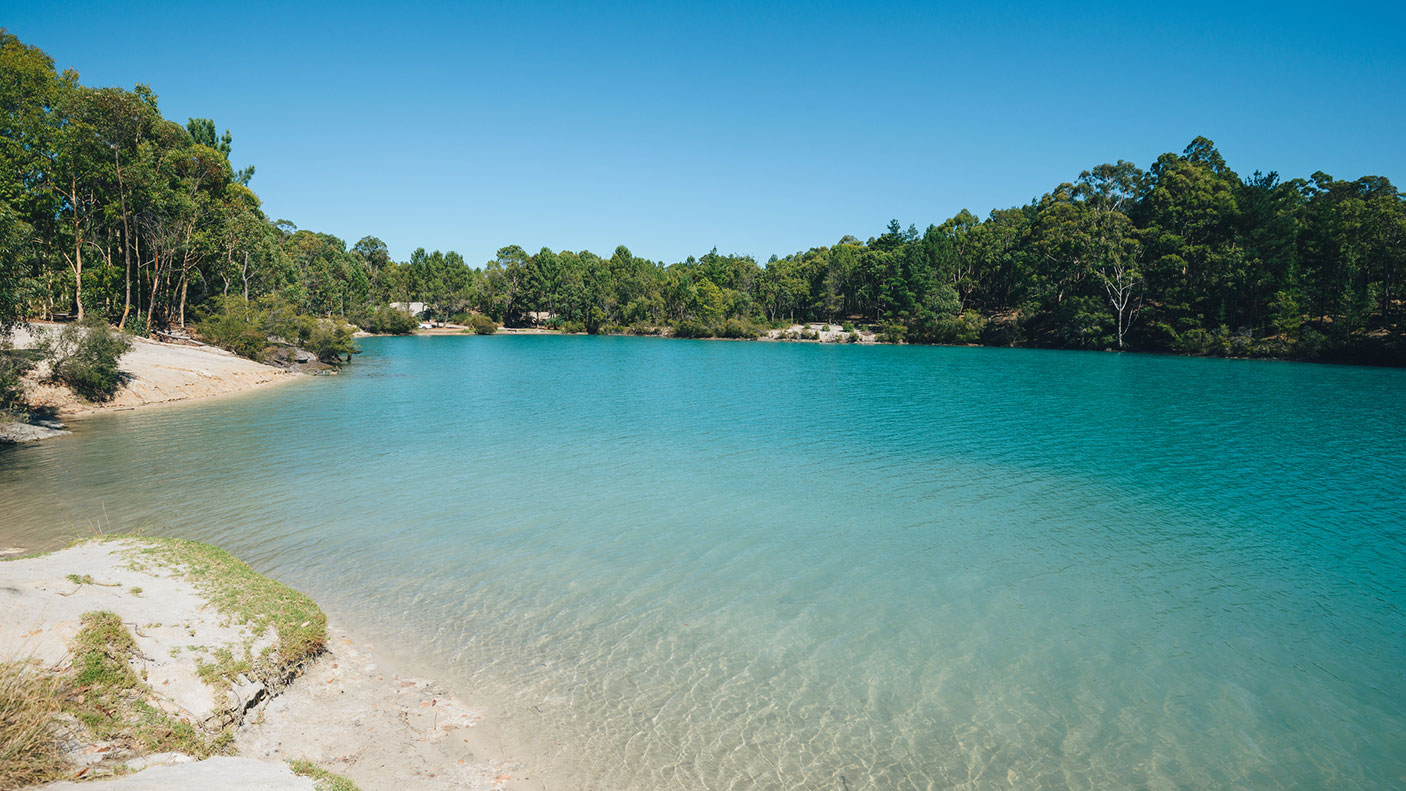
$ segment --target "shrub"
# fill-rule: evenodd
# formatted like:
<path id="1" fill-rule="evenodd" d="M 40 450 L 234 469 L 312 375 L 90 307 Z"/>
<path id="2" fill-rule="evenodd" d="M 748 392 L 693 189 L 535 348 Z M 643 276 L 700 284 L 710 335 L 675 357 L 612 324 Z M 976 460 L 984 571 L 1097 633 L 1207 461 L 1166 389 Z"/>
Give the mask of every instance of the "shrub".
<path id="1" fill-rule="evenodd" d="M 878 341 L 886 343 L 903 343 L 906 338 L 906 328 L 901 323 L 890 323 L 879 326 Z"/>
<path id="2" fill-rule="evenodd" d="M 121 386 L 123 377 L 118 367 L 118 360 L 131 349 L 132 343 L 131 337 L 112 329 L 103 318 L 93 315 L 78 323 L 67 325 L 55 336 L 45 340 L 43 348 L 51 363 L 50 376 L 52 380 L 64 384 L 85 400 L 100 402 L 110 400 Z"/>
<path id="3" fill-rule="evenodd" d="M 15 350 L 7 342 L 0 345 L 0 411 L 23 406 L 24 400 L 23 378 L 34 366 L 33 355 L 26 350 Z"/>
<path id="4" fill-rule="evenodd" d="M 1014 346 L 1024 340 L 1024 334 L 1017 320 L 1006 319 L 987 322 L 981 332 L 979 340 L 982 344 L 990 346 Z"/>
<path id="5" fill-rule="evenodd" d="M 678 323 L 673 330 L 673 336 L 677 338 L 710 338 L 715 336 L 714 330 L 707 325 L 701 322 L 693 320 L 685 320 Z"/>
<path id="6" fill-rule="evenodd" d="M 743 319 L 729 319 L 716 332 L 717 337 L 736 339 L 754 339 L 762 334 L 762 329 L 751 322 Z"/>
<path id="7" fill-rule="evenodd" d="M 269 296 L 252 303 L 236 296 L 222 297 L 214 299 L 210 312 L 197 325 L 197 332 L 205 341 L 254 360 L 268 360 L 271 345 L 277 342 L 307 350 L 323 362 L 331 364 L 341 363 L 360 351 L 354 343 L 353 334 L 355 327 L 340 320 L 319 318 L 299 313 L 293 305 L 276 296 Z M 395 317 L 387 315 L 381 318 L 394 323 Z M 401 312 L 386 309 L 390 314 Z"/>
<path id="8" fill-rule="evenodd" d="M 312 321 L 306 337 L 300 346 L 316 355 L 321 362 L 332 364 L 342 363 L 344 357 L 348 362 L 352 355 L 361 352 L 354 342 L 352 327 L 340 321 L 324 319 Z"/>
<path id="9" fill-rule="evenodd" d="M 402 335 L 409 334 L 418 326 L 419 320 L 407 311 L 385 306 L 372 309 L 355 319 L 354 323 L 364 331 L 376 334 Z"/>
<path id="10" fill-rule="evenodd" d="M 1314 359 L 1323 354 L 1328 348 L 1328 340 L 1327 336 L 1313 328 L 1304 325 L 1299 331 L 1297 339 L 1292 344 L 1293 353 L 1307 359 Z"/>
<path id="11" fill-rule="evenodd" d="M 264 316 L 241 297 L 220 297 L 215 300 L 212 310 L 196 324 L 196 332 L 202 340 L 250 359 L 258 359 L 268 344 L 267 334 L 262 328 Z"/>
<path id="12" fill-rule="evenodd" d="M 481 314 L 473 314 L 468 317 L 467 326 L 475 335 L 490 335 L 496 333 L 498 327 L 496 322 L 489 317 Z"/>

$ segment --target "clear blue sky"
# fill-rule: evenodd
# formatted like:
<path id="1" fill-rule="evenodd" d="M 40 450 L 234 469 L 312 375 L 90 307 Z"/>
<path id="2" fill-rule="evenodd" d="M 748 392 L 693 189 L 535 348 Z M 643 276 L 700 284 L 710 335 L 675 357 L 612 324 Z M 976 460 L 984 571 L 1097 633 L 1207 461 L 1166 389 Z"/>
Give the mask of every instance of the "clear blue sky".
<path id="1" fill-rule="evenodd" d="M 152 85 L 168 118 L 210 117 L 233 133 L 235 165 L 256 164 L 255 188 L 270 216 L 354 241 L 377 234 L 402 261 L 416 247 L 458 250 L 477 266 L 505 244 L 608 253 L 623 242 L 640 256 L 672 262 L 713 248 L 765 258 L 835 241 L 848 233 L 867 239 L 893 218 L 922 227 L 966 207 L 979 214 L 1024 202 L 1097 163 L 1125 158 L 1147 167 L 1160 152 L 1179 151 L 1198 133 L 1213 138 L 1236 171 L 1277 170 L 1288 178 L 1323 170 L 1342 179 L 1374 174 L 1406 182 L 1406 14 L 1401 3 L 1170 3 L 1159 9 L 1136 3 L 911 4 L 515 3 L 462 7 L 409 4 L 393 9 L 357 4 L 3 2 L 0 24 L 79 72 L 85 85 Z"/>

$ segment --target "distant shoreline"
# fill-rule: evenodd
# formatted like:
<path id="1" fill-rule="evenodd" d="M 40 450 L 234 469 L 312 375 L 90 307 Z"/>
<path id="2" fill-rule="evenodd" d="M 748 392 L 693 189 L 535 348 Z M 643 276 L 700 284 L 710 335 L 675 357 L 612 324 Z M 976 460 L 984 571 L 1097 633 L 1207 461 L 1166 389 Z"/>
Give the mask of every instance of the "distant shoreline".
<path id="1" fill-rule="evenodd" d="M 1025 344 L 1005 345 L 974 343 L 927 343 L 881 340 L 877 333 L 866 332 L 861 340 L 851 343 L 834 335 L 843 336 L 844 332 L 831 332 L 821 338 L 776 337 L 775 333 L 795 332 L 799 327 L 824 326 L 824 323 L 811 322 L 805 325 L 794 324 L 784 329 L 774 330 L 755 338 L 704 337 L 698 338 L 682 338 L 668 333 L 666 327 L 659 327 L 660 332 L 638 333 L 617 331 L 596 333 L 597 337 L 628 337 L 729 342 L 751 342 L 870 346 L 904 346 L 915 347 L 1017 349 L 1066 352 L 1126 354 L 1139 356 L 1296 363 L 1323 365 L 1338 365 L 1393 369 L 1406 367 L 1391 360 L 1284 356 L 1200 354 L 1167 350 L 1127 348 L 1071 348 Z M 474 335 L 461 325 L 448 324 L 443 327 L 419 330 L 404 334 L 359 332 L 355 337 L 430 337 Z M 590 337 L 593 333 L 565 331 L 547 328 L 514 328 L 500 327 L 493 335 L 542 335 Z"/>

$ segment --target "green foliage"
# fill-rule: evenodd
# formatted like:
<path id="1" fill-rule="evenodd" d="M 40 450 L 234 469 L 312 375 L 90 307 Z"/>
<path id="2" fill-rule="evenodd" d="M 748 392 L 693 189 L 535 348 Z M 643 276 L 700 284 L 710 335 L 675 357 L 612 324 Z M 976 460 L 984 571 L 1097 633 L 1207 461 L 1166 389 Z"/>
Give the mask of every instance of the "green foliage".
<path id="1" fill-rule="evenodd" d="M 178 751 L 200 758 L 229 751 L 233 741 L 227 732 L 206 738 L 188 723 L 170 716 L 146 703 L 152 692 L 131 667 L 131 661 L 137 656 L 137 646 L 118 615 L 106 611 L 83 613 L 80 629 L 70 646 L 74 659 L 68 683 L 74 694 L 64 695 L 60 703 L 62 710 L 86 728 L 95 741 L 124 743 L 140 753 Z"/>
<path id="2" fill-rule="evenodd" d="M 354 341 L 354 328 L 340 320 L 322 319 L 314 319 L 308 324 L 306 333 L 301 338 L 300 347 L 316 355 L 321 362 L 332 364 L 339 364 L 345 360 L 349 361 L 352 355 L 360 352 Z"/>
<path id="3" fill-rule="evenodd" d="M 895 322 L 884 324 L 879 328 L 878 337 L 879 342 L 886 343 L 902 343 L 906 341 L 907 327 L 901 323 Z"/>
<path id="4" fill-rule="evenodd" d="M 75 681 L 79 686 L 121 689 L 136 688 L 140 682 L 128 662 L 136 652 L 135 643 L 118 615 L 105 611 L 83 613 L 81 620 L 82 626 L 73 641 L 74 665 L 77 670 Z"/>
<path id="5" fill-rule="evenodd" d="M 138 562 L 150 562 L 177 570 L 194 584 L 218 611 L 247 626 L 255 636 L 272 628 L 278 637 L 271 656 L 256 658 L 252 672 L 254 677 L 265 680 L 299 665 L 322 651 L 326 641 L 326 617 L 314 602 L 306 596 L 252 570 L 249 566 L 218 547 L 182 539 L 145 537 L 114 537 L 137 545 L 130 555 Z"/>
<path id="6" fill-rule="evenodd" d="M 209 313 L 197 323 L 196 332 L 206 342 L 223 348 L 250 359 L 260 359 L 264 350 L 269 344 L 268 335 L 264 327 L 267 320 L 266 312 L 260 310 L 241 297 L 235 296 L 230 297 L 222 296 L 212 301 Z"/>
<path id="7" fill-rule="evenodd" d="M 313 778 L 315 791 L 359 791 L 358 787 L 348 778 L 331 772 L 318 766 L 310 761 L 302 759 L 288 761 L 291 769 L 295 775 Z"/>
<path id="8" fill-rule="evenodd" d="M 677 338 L 694 339 L 715 337 L 713 328 L 699 321 L 687 320 L 683 320 L 673 327 L 673 336 Z"/>
<path id="9" fill-rule="evenodd" d="M 763 331 L 761 327 L 750 321 L 743 319 L 732 318 L 725 321 L 715 332 L 715 337 L 733 339 L 755 339 L 761 335 Z"/>
<path id="10" fill-rule="evenodd" d="M 277 296 L 264 297 L 253 304 L 238 296 L 223 296 L 212 299 L 210 311 L 197 325 L 197 332 L 206 341 L 251 359 L 263 359 L 273 339 L 312 352 L 322 362 L 336 365 L 359 351 L 354 342 L 354 327 L 341 321 L 314 317 L 299 313 L 294 306 Z"/>
<path id="11" fill-rule="evenodd" d="M 498 327 L 497 323 L 487 316 L 480 314 L 474 314 L 469 316 L 466 323 L 469 331 L 478 335 L 491 335 L 496 333 Z"/>
<path id="12" fill-rule="evenodd" d="M 125 380 L 118 367 L 120 358 L 130 350 L 133 342 L 131 337 L 110 327 L 103 318 L 93 315 L 82 321 L 64 326 L 58 333 L 45 339 L 42 347 L 50 365 L 50 377 L 53 381 L 64 384 L 87 401 L 100 402 L 111 400 Z"/>
<path id="13" fill-rule="evenodd" d="M 38 355 L 27 350 L 16 350 L 8 343 L 0 343 L 0 412 L 22 408 L 25 400 L 23 377 L 34 368 Z"/>
<path id="14" fill-rule="evenodd" d="M 405 262 L 393 261 L 384 241 L 366 235 L 354 244 L 265 216 L 248 183 L 253 170 L 230 165 L 232 134 L 199 117 L 179 125 L 163 118 L 151 89 L 85 88 L 41 51 L 0 32 L 0 140 L 0 334 L 24 316 L 80 315 L 97 306 L 146 333 L 201 315 L 201 333 L 245 355 L 256 353 L 258 331 L 299 344 L 314 341 L 325 360 L 344 359 L 354 350 L 334 326 L 344 316 L 375 332 L 404 332 L 409 321 L 379 306 L 419 302 L 432 320 L 477 313 L 509 327 L 544 325 L 589 333 L 671 327 L 677 337 L 745 336 L 753 326 L 836 321 L 882 325 L 885 340 L 1256 354 L 1267 353 L 1385 363 L 1403 359 L 1403 275 L 1406 271 L 1406 197 L 1384 177 L 1280 179 L 1277 173 L 1237 176 L 1209 139 L 1197 137 L 1179 153 L 1163 153 L 1146 171 L 1126 161 L 1096 165 L 1026 204 L 993 211 L 984 218 L 965 210 L 921 229 L 894 221 L 867 241 L 852 236 L 766 262 L 715 250 L 673 264 L 641 258 L 622 244 L 609 254 L 502 246 L 491 261 L 473 266 L 454 251 L 416 249 Z M 273 299 L 266 321 L 228 316 L 221 299 L 234 295 L 262 308 Z"/>
<path id="15" fill-rule="evenodd" d="M 353 323 L 360 327 L 364 331 L 375 334 L 404 335 L 412 333 L 418 325 L 419 321 L 407 311 L 386 306 L 381 306 L 364 311 L 353 319 Z"/>

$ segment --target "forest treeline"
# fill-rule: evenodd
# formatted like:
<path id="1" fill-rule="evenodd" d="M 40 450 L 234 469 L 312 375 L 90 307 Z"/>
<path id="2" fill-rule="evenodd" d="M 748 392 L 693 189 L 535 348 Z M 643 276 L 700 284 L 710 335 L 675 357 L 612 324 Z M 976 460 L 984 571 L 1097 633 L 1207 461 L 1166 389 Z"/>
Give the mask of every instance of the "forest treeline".
<path id="1" fill-rule="evenodd" d="M 609 255 L 507 246 L 479 267 L 454 252 L 416 250 L 405 262 L 393 261 L 384 242 L 370 235 L 354 243 L 267 218 L 249 185 L 255 169 L 231 166 L 232 136 L 209 119 L 165 120 L 151 89 L 89 88 L 40 50 L 0 31 L 0 324 L 27 317 L 95 314 L 139 335 L 204 319 L 217 327 L 253 314 L 342 318 L 373 330 L 405 330 L 389 303 L 425 302 L 430 317 L 454 320 L 480 313 L 509 326 L 544 324 L 575 331 L 747 336 L 786 322 L 827 321 L 871 325 L 887 340 L 1335 359 L 1401 364 L 1406 357 L 1401 331 L 1401 273 L 1406 264 L 1406 198 L 1384 177 L 1283 179 L 1273 172 L 1239 176 L 1208 139 L 1198 137 L 1179 154 L 1163 154 L 1146 171 L 1125 160 L 1097 166 L 1025 204 L 979 217 L 967 211 L 923 229 L 894 222 L 873 238 L 842 237 L 834 243 L 760 263 L 751 257 L 713 252 L 671 264 L 637 257 L 623 245 Z"/>

